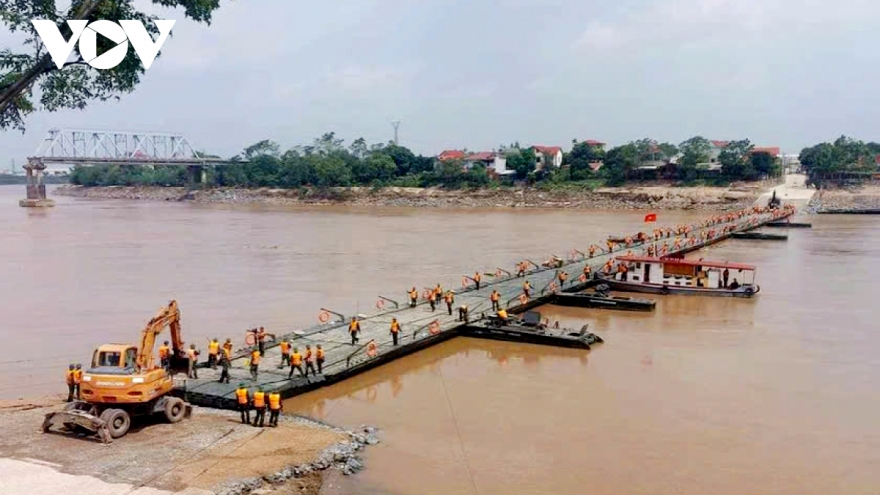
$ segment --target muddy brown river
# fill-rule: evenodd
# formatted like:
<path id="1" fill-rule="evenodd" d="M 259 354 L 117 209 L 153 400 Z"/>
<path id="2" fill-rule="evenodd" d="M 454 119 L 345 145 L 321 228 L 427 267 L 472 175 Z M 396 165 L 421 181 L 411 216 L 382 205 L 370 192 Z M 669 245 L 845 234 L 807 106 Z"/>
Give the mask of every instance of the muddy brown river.
<path id="1" fill-rule="evenodd" d="M 756 494 L 880 494 L 880 291 L 880 219 L 869 216 L 816 216 L 811 230 L 791 230 L 788 242 L 729 241 L 696 254 L 701 257 L 757 264 L 761 294 L 753 300 L 659 296 L 654 315 L 548 307 L 541 313 L 571 328 L 587 324 L 607 342 L 589 352 L 457 338 L 339 384 L 286 401 L 286 409 L 345 426 L 376 425 L 383 442 L 365 452 L 366 471 L 354 477 L 332 477 L 327 493 L 390 494 Z M 510 266 L 522 257 L 543 258 L 641 228 L 644 212 L 556 210 L 470 210 L 241 207 L 56 198 L 57 206 L 49 211 L 18 208 L 23 186 L 0 186 L 0 299 L 3 309 L 0 354 L 0 398 L 65 392 L 64 371 L 68 362 L 87 362 L 93 347 L 104 342 L 134 342 L 146 321 L 172 297 L 179 301 L 186 341 L 231 337 L 241 342 L 244 329 L 258 325 L 279 333 L 315 323 L 321 306 L 347 313 L 370 311 L 378 295 L 401 298 L 411 285 L 457 284 L 462 274 Z M 699 213 L 660 212 L 659 224 L 672 224 L 703 218 Z"/>

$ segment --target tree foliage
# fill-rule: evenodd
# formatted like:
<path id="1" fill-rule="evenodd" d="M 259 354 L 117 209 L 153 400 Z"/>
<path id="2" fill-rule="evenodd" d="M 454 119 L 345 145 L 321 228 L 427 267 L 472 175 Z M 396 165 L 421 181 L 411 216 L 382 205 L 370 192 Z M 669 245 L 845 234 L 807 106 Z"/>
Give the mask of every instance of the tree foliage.
<path id="1" fill-rule="evenodd" d="M 755 179 L 757 174 L 752 166 L 751 154 L 754 147 L 748 139 L 729 142 L 725 148 L 720 152 L 718 159 L 722 167 L 722 173 L 729 179 L 736 179 L 740 178 Z"/>
<path id="2" fill-rule="evenodd" d="M 832 143 L 825 142 L 802 150 L 800 154 L 800 162 L 807 172 L 811 181 L 820 186 L 825 178 L 835 173 L 876 170 L 875 158 L 880 147 L 875 143 L 866 143 L 842 135 Z"/>
<path id="3" fill-rule="evenodd" d="M 66 40 L 72 35 L 66 20 L 111 20 L 140 20 L 154 39 L 158 34 L 158 29 L 152 21 L 157 17 L 148 15 L 135 7 L 136 0 L 73 0 L 66 10 L 59 9 L 55 0 L 0 0 L 0 20 L 10 32 L 24 32 L 23 46 L 14 51 L 9 48 L 0 51 L 0 129 L 16 128 L 23 131 L 25 117 L 39 107 L 34 100 L 34 85 L 39 86 L 39 106 L 48 111 L 63 109 L 83 109 L 92 101 L 105 101 L 133 91 L 140 81 L 145 69 L 131 46 L 128 55 L 117 67 L 106 70 L 96 70 L 86 63 L 76 43 L 72 57 L 61 70 L 55 65 L 31 23 L 33 19 L 54 20 Z M 213 13 L 219 6 L 219 0 L 151 0 L 155 4 L 174 8 L 181 7 L 188 18 L 209 24 Z M 112 41 L 103 37 L 97 37 L 97 52 L 99 56 L 116 46 Z"/>
<path id="4" fill-rule="evenodd" d="M 677 175 L 677 179 L 689 182 L 695 180 L 698 174 L 698 165 L 709 161 L 711 148 L 711 144 L 709 140 L 701 136 L 695 136 L 683 142 L 678 146 L 681 154 Z"/>
<path id="5" fill-rule="evenodd" d="M 605 158 L 605 152 L 600 148 L 590 145 L 585 142 L 575 143 L 571 151 L 563 156 L 563 165 L 568 167 L 571 180 L 583 180 L 592 176 L 593 172 L 590 166 L 591 163 L 601 161 Z"/>

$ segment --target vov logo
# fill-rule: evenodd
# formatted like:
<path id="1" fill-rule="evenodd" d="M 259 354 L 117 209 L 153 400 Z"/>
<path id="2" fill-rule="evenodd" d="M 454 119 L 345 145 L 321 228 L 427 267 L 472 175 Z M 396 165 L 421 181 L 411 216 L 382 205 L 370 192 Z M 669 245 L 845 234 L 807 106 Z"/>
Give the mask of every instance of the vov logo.
<path id="1" fill-rule="evenodd" d="M 75 43 L 79 42 L 79 51 L 86 63 L 96 69 L 112 69 L 121 63 L 127 56 L 129 41 L 145 67 L 148 70 L 170 33 L 175 20 L 157 20 L 153 21 L 161 32 L 155 43 L 141 21 L 129 20 L 120 20 L 119 24 L 108 20 L 98 20 L 88 24 L 88 20 L 68 20 L 67 23 L 73 33 L 70 39 L 65 41 L 57 25 L 51 20 L 32 20 L 33 25 L 58 68 L 62 69 L 73 51 Z M 97 37 L 98 33 L 116 43 L 115 47 L 98 56 L 97 51 Z"/>

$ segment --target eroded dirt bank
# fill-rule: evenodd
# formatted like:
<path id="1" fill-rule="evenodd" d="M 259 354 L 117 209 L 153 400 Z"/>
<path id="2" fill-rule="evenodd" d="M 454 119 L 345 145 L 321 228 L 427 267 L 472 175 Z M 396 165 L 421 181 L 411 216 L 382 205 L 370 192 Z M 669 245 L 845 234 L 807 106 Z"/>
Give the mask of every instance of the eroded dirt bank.
<path id="1" fill-rule="evenodd" d="M 730 187 L 689 187 L 655 186 L 600 188 L 592 191 L 568 189 L 544 190 L 531 188 L 515 189 L 448 190 L 433 188 L 337 188 L 325 190 L 307 189 L 247 189 L 221 188 L 187 192 L 186 188 L 168 187 L 134 187 L 118 186 L 102 187 L 62 186 L 55 190 L 57 195 L 88 198 L 169 201 L 190 201 L 201 203 L 294 205 L 350 204 L 360 206 L 435 207 L 472 207 L 477 208 L 498 207 L 612 209 L 702 210 L 726 210 L 750 206 L 767 186 L 763 182 Z"/>

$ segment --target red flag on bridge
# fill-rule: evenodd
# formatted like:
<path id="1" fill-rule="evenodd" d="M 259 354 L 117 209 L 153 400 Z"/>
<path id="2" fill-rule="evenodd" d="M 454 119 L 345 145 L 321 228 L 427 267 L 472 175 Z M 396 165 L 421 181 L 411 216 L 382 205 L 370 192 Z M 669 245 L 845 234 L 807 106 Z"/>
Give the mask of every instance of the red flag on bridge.
<path id="1" fill-rule="evenodd" d="M 645 216 L 644 221 L 647 223 L 652 222 L 656 222 L 657 218 L 657 214 L 655 213 L 650 213 Z"/>

